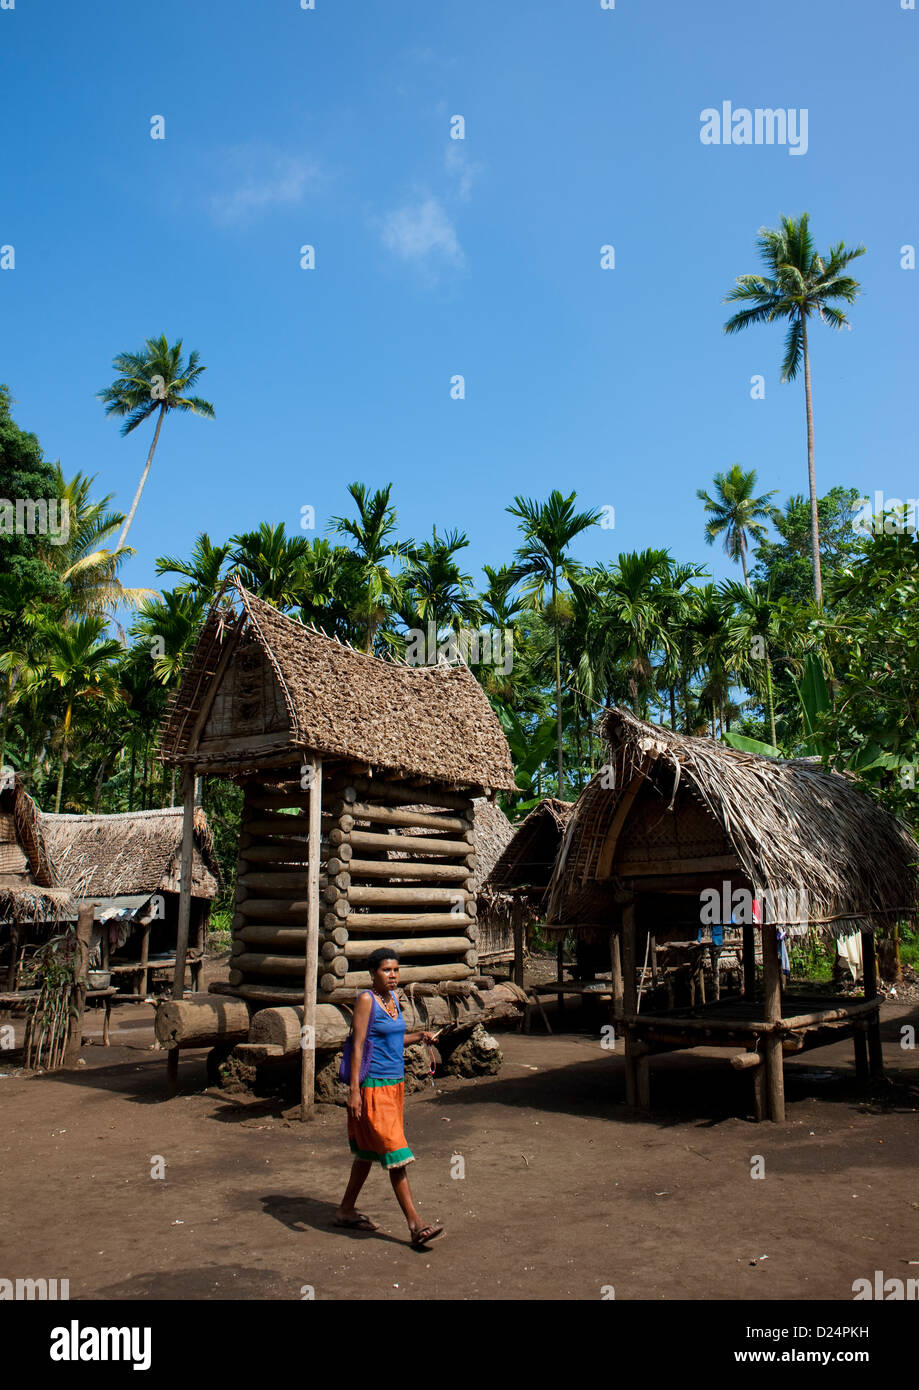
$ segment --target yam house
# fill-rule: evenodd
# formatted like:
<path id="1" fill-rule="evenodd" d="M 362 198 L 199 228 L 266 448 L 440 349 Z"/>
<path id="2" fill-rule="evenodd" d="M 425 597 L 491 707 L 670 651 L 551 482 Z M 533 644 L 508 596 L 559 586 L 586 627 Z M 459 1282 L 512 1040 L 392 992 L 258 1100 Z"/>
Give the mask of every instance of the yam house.
<path id="1" fill-rule="evenodd" d="M 204 996 L 158 1019 L 158 1036 L 170 1048 L 246 1041 L 250 1013 L 266 1005 L 286 1013 L 278 1024 L 277 1047 L 298 1049 L 294 1010 L 317 1047 L 340 1045 L 347 1031 L 348 1006 L 371 979 L 365 961 L 380 944 L 398 946 L 410 1028 L 416 999 L 428 999 L 417 1018 L 438 1017 L 432 998 L 483 999 L 488 985 L 479 975 L 476 886 L 478 818 L 473 803 L 515 786 L 507 743 L 482 688 L 466 666 L 414 667 L 364 654 L 299 623 L 235 584 L 210 612 L 164 724 L 160 757 L 183 770 L 186 789 L 193 774 L 232 777 L 244 791 L 230 975 L 211 991 L 243 1001 L 249 1011 L 221 1011 Z M 274 1034 L 259 1022 L 249 1043 Z"/>
<path id="2" fill-rule="evenodd" d="M 756 1118 L 784 1119 L 783 1057 L 852 1036 L 858 1075 L 877 1074 L 882 1069 L 874 937 L 919 911 L 919 847 L 906 827 L 857 789 L 848 777 L 828 772 L 811 760 L 775 760 L 734 750 L 707 738 L 690 738 L 641 721 L 623 709 L 613 709 L 604 720 L 610 760 L 584 791 L 569 821 L 553 874 L 547 918 L 557 936 L 569 931 L 602 944 L 608 958 L 619 1030 L 624 1036 L 628 1103 L 650 1107 L 650 1060 L 656 1054 L 703 1045 L 729 1048 L 732 1066 L 751 1075 Z M 716 900 L 722 904 L 716 920 L 740 922 L 743 942 L 743 991 L 705 1003 L 662 1011 L 646 1009 L 638 988 L 648 957 L 650 940 L 693 940 Z M 804 932 L 844 936 L 861 931 L 864 962 L 864 998 L 838 997 L 783 985 L 782 940 Z"/>
<path id="3" fill-rule="evenodd" d="M 112 984 L 142 999 L 158 974 L 174 969 L 178 921 L 183 810 L 179 807 L 115 814 L 40 814 L 42 830 L 60 880 L 76 901 L 94 903 L 92 958 L 95 967 L 112 973 Z M 222 882 L 205 813 L 196 806 L 194 814 L 189 923 L 191 948 L 187 962 L 195 982 L 203 961 L 210 908 Z"/>
<path id="4" fill-rule="evenodd" d="M 480 894 L 480 910 L 488 923 L 495 959 L 515 960 L 515 978 L 519 986 L 523 984 L 523 952 L 527 930 L 539 920 L 544 910 L 547 892 L 564 831 L 574 804 L 556 798 L 548 797 L 541 800 L 512 833 L 483 883 Z"/>
<path id="5" fill-rule="evenodd" d="M 77 907 L 68 888 L 62 884 L 51 857 L 39 810 L 16 775 L 7 771 L 0 786 L 0 993 L 14 994 L 18 991 L 23 965 L 32 951 L 77 918 Z"/>

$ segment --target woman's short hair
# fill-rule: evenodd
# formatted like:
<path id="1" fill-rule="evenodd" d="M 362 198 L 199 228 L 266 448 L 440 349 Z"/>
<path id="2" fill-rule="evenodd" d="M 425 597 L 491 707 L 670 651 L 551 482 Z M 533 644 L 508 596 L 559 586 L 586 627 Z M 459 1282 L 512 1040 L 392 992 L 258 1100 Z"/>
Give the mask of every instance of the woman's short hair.
<path id="1" fill-rule="evenodd" d="M 382 947 L 373 951 L 368 958 L 368 969 L 372 973 L 378 970 L 382 965 L 384 961 L 391 960 L 399 961 L 399 954 L 395 948 L 387 947 Z"/>

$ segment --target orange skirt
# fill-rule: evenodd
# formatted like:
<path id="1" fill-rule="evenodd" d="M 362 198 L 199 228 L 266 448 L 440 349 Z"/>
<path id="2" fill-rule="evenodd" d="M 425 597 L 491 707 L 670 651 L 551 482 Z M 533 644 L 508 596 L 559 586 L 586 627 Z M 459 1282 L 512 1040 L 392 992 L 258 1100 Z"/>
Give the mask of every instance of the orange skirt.
<path id="1" fill-rule="evenodd" d="M 348 1114 L 348 1136 L 350 1150 L 356 1158 L 377 1162 L 387 1169 L 397 1168 L 415 1160 L 406 1142 L 403 1125 L 404 1080 L 380 1080 L 368 1078 L 361 1084 L 362 1109 L 361 1118 L 356 1121 Z"/>

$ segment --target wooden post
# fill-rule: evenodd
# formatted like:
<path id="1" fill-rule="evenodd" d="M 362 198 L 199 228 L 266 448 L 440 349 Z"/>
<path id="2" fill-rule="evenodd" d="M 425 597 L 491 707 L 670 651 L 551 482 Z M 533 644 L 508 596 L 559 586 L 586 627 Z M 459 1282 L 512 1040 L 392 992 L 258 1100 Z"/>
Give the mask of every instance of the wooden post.
<path id="1" fill-rule="evenodd" d="M 623 981 L 623 1005 L 625 1014 L 636 1013 L 637 999 L 635 975 L 636 941 L 636 920 L 634 896 L 630 896 L 623 904 L 621 954 Z M 637 1104 L 638 1082 L 636 1045 L 631 1036 L 628 1025 L 625 1026 L 625 1063 L 626 1103 L 633 1107 Z"/>
<path id="2" fill-rule="evenodd" d="M 87 986 L 87 975 L 95 909 L 92 904 L 81 904 L 78 909 L 74 957 L 74 976 L 71 997 L 68 1040 L 63 1061 L 65 1067 L 75 1066 L 79 1058 L 82 1042 L 82 1032 Z"/>
<path id="3" fill-rule="evenodd" d="M 621 1019 L 623 1012 L 623 980 L 620 945 L 620 928 L 614 927 L 611 933 L 610 938 L 611 979 L 612 989 L 612 1013 L 615 1020 Z"/>
<path id="4" fill-rule="evenodd" d="M 513 926 L 514 950 L 513 981 L 522 990 L 524 983 L 524 939 L 525 925 L 522 919 L 516 919 Z"/>
<path id="5" fill-rule="evenodd" d="M 878 997 L 878 978 L 874 934 L 870 930 L 861 932 L 863 965 L 864 997 L 867 1001 Z M 883 1058 L 880 1031 L 879 1013 L 867 1023 L 867 1039 L 870 1074 L 873 1079 L 883 1076 Z"/>
<path id="6" fill-rule="evenodd" d="M 186 766 L 183 772 L 183 830 L 180 867 L 180 884 L 175 964 L 172 997 L 179 1000 L 183 999 L 186 961 L 189 932 L 194 833 L 195 775 L 193 766 Z M 177 1084 L 179 1052 L 178 1047 L 167 1051 L 167 1095 L 174 1095 Z"/>
<path id="7" fill-rule="evenodd" d="M 19 946 L 21 929 L 18 921 L 14 919 L 10 923 L 10 955 L 5 984 L 7 991 L 14 992 L 17 986 Z"/>
<path id="8" fill-rule="evenodd" d="M 145 998 L 147 992 L 148 980 L 149 940 L 151 928 L 151 921 L 141 924 L 140 971 L 138 993 Z"/>
<path id="9" fill-rule="evenodd" d="M 763 1042 L 767 1114 L 768 1118 L 776 1122 L 784 1122 L 785 1116 L 782 1043 L 780 1033 L 770 1032 L 765 1035 Z M 781 972 L 778 950 L 777 931 L 774 925 L 763 923 L 761 930 L 763 947 L 764 985 L 764 1018 L 767 1023 L 777 1022 L 781 1017 Z"/>
<path id="10" fill-rule="evenodd" d="M 315 1033 L 320 911 L 319 893 L 322 775 L 322 760 L 317 756 L 313 758 L 309 790 L 309 817 L 307 883 L 307 927 L 305 961 L 304 1010 L 301 1040 L 301 1121 L 306 1122 L 314 1116 L 315 1066 Z"/>
<path id="11" fill-rule="evenodd" d="M 560 987 L 564 979 L 564 936 L 558 939 L 557 948 L 557 980 Z M 557 1004 L 559 1019 L 562 1015 L 564 1006 L 564 994 L 560 991 L 557 996 Z"/>
<path id="12" fill-rule="evenodd" d="M 755 997 L 756 970 L 755 961 L 755 945 L 754 928 L 752 923 L 743 923 L 742 928 L 742 963 L 743 985 L 743 997 L 752 1001 Z"/>

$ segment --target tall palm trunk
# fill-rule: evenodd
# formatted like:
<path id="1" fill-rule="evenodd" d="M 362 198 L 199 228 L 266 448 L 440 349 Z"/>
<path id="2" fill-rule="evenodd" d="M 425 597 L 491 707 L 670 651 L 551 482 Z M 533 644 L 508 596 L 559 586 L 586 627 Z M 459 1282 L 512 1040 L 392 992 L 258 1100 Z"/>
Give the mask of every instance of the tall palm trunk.
<path id="1" fill-rule="evenodd" d="M 557 723 L 558 798 L 563 799 L 565 795 L 564 786 L 563 748 L 562 743 L 562 703 L 561 680 L 560 645 L 558 629 L 557 594 L 557 572 L 553 566 L 552 587 L 553 611 L 553 625 L 554 631 Z"/>
<path id="2" fill-rule="evenodd" d="M 119 536 L 116 549 L 121 548 L 124 544 L 135 515 L 152 463 L 160 431 L 166 411 L 165 401 L 161 403 L 154 435 L 143 472 L 130 509 Z"/>
<path id="3" fill-rule="evenodd" d="M 772 746 L 777 747 L 772 674 L 770 653 L 767 645 L 765 650 L 767 693 L 767 706 L 770 724 Z"/>
<path id="4" fill-rule="evenodd" d="M 741 536 L 740 549 L 740 555 L 745 586 L 749 591 L 750 587 L 746 559 L 746 545 L 744 536 Z"/>
<path id="5" fill-rule="evenodd" d="M 806 315 L 802 311 L 801 320 L 804 362 L 807 442 L 809 482 L 811 514 L 811 537 L 813 570 L 816 602 L 819 609 L 823 606 L 822 578 L 819 545 L 819 526 L 815 472 L 812 400 L 809 355 L 806 321 Z"/>

